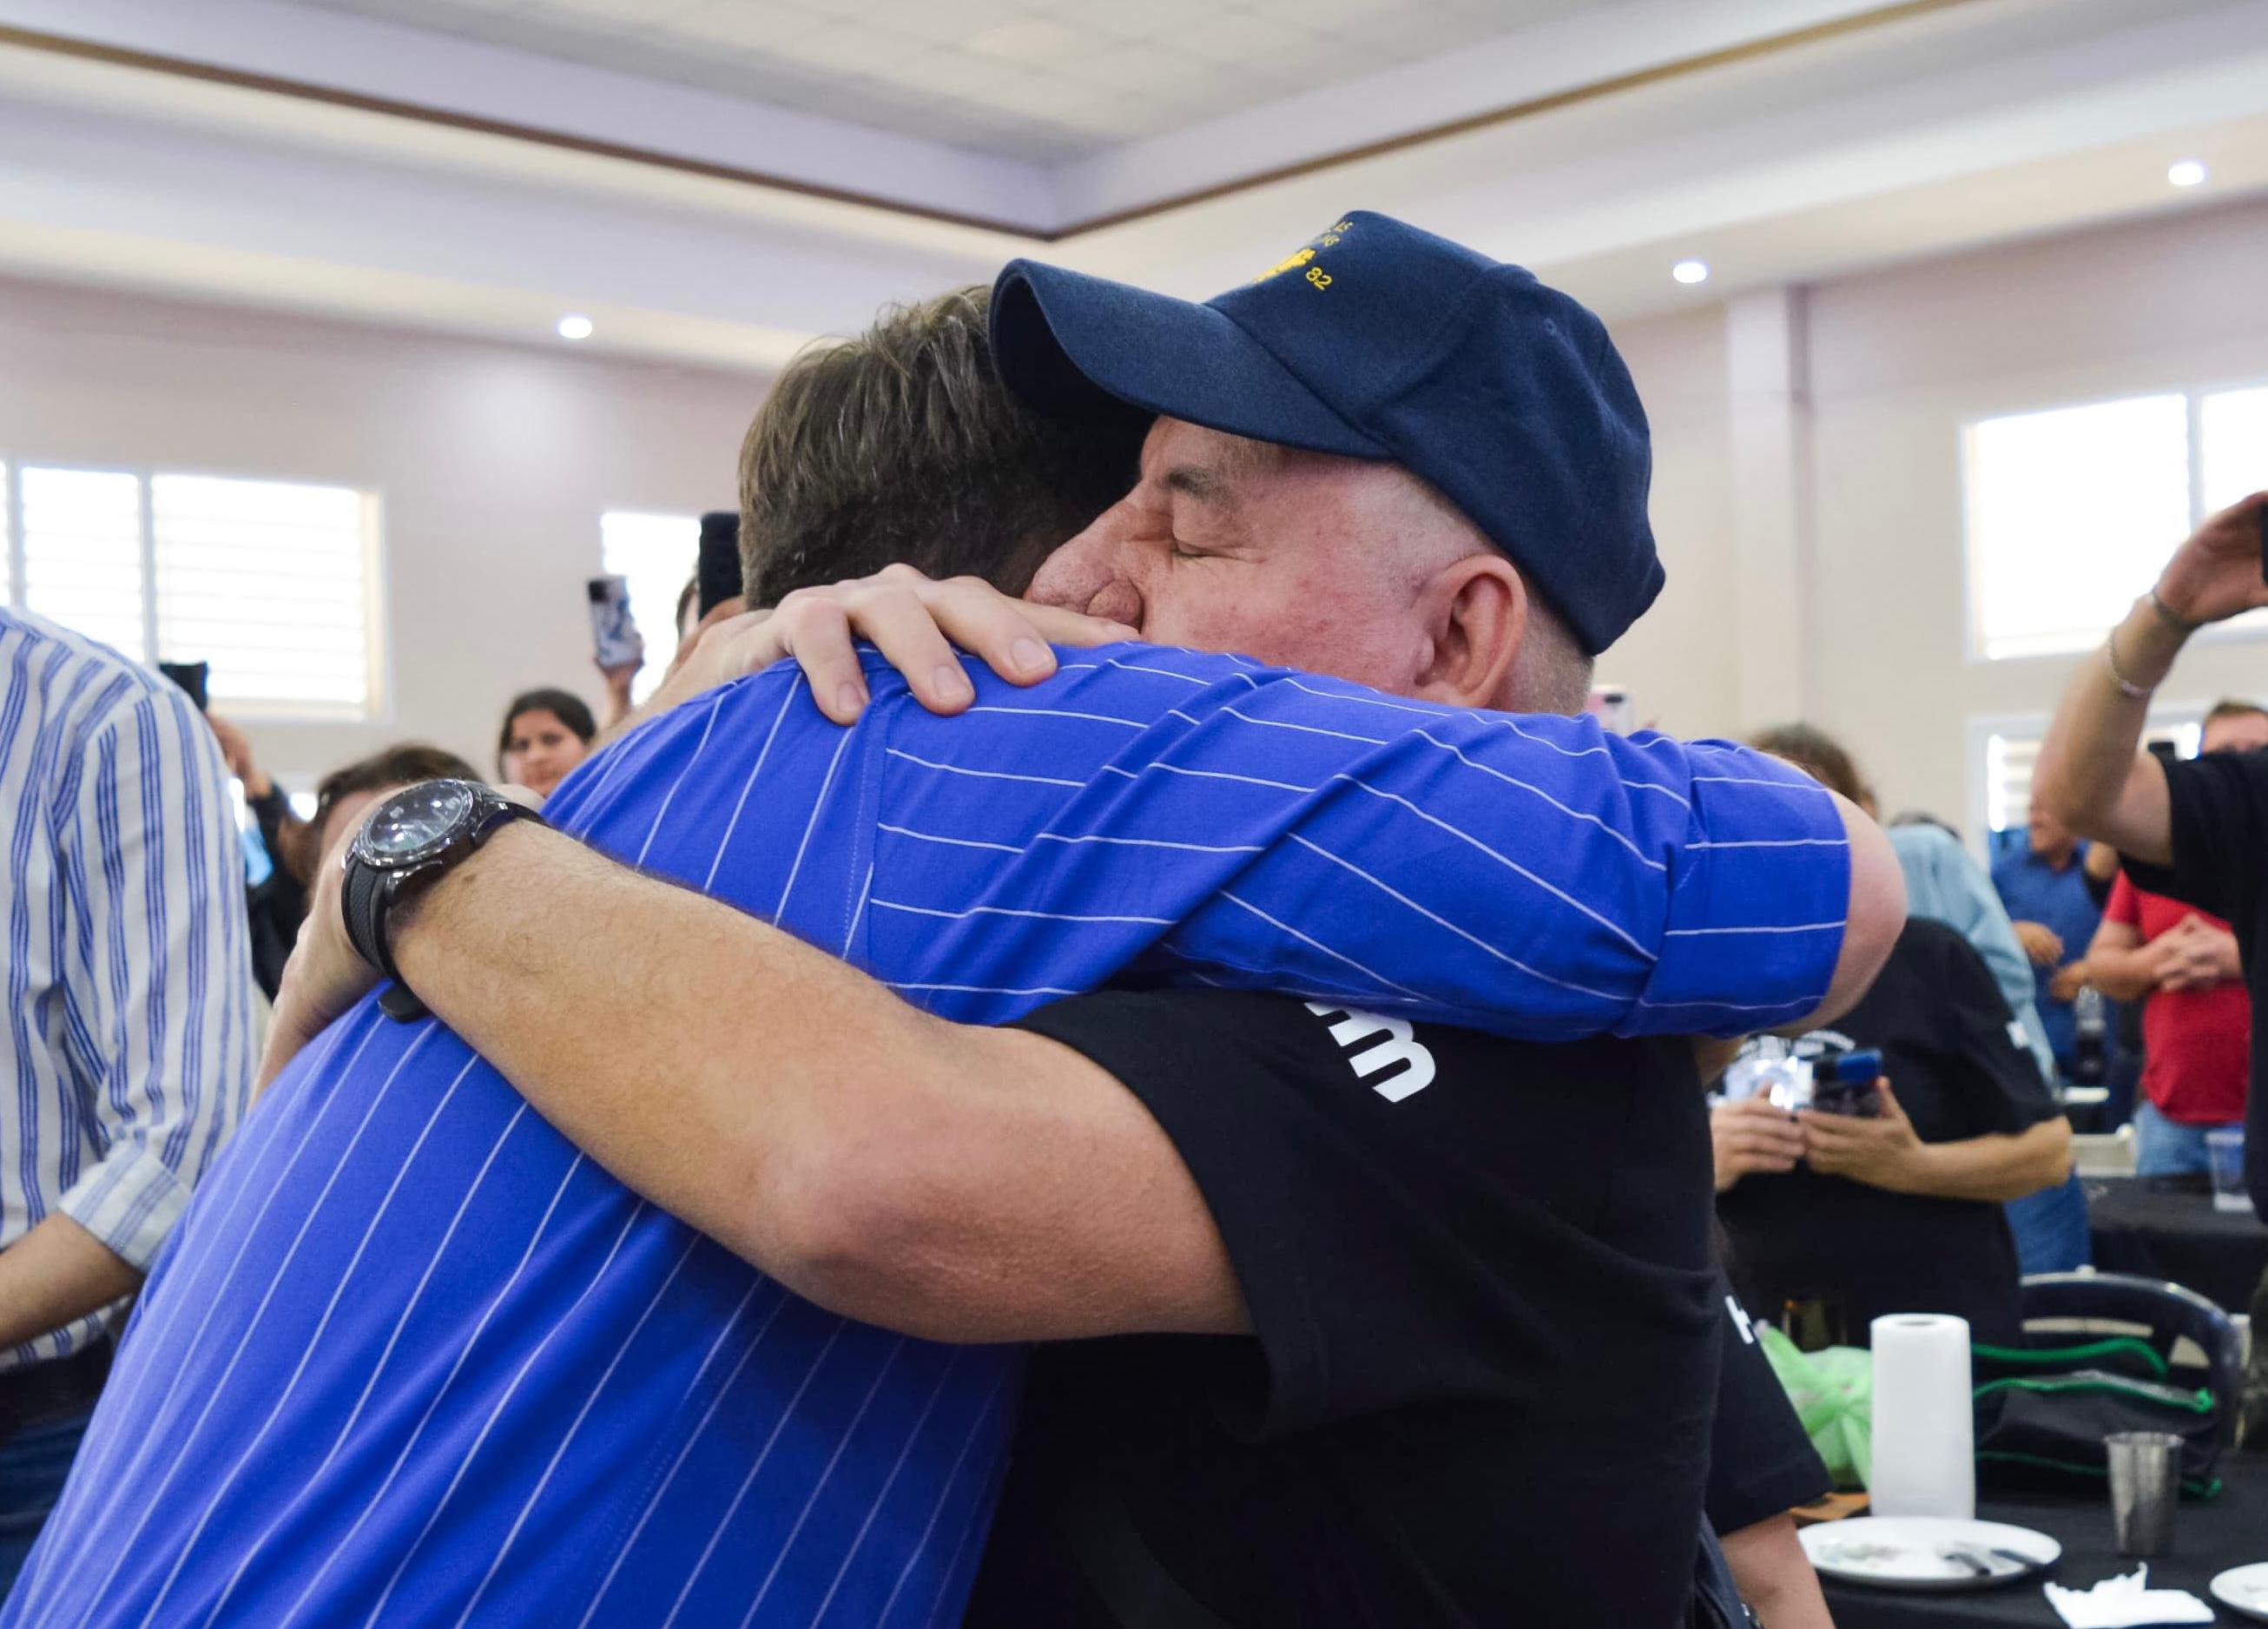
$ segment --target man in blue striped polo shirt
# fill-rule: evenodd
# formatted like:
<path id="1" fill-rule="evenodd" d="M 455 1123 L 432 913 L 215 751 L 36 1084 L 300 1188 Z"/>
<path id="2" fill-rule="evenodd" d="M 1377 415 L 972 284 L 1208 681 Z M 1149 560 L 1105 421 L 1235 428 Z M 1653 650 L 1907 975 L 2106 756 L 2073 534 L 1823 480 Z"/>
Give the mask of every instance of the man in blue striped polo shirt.
<path id="1" fill-rule="evenodd" d="M 1165 1272 L 1150 1292 L 1096 1234 L 1098 1283 L 1028 1282 L 988 1256 L 906 1263 L 848 1242 L 920 1188 L 965 1183 L 1002 1221 L 1029 1198 L 1084 1237 L 1154 1188 L 1161 1138 L 1029 1034 L 958 1028 L 931 1015 L 995 1021 L 1123 972 L 1289 990 L 1542 1036 L 1742 1028 L 1792 1020 L 1864 981 L 1873 955 L 1843 930 L 1858 868 L 1887 863 L 1871 830 L 1809 784 L 1734 748 L 1605 737 L 1587 722 L 1464 712 L 1456 684 L 1407 701 L 1226 656 L 1104 645 L 1028 691 L 977 674 L 970 718 L 932 718 L 875 661 L 865 723 L 837 732 L 784 670 L 730 685 L 638 732 L 570 780 L 549 811 L 569 837 L 512 826 L 395 921 L 403 971 L 454 1023 L 396 1025 L 364 1001 L 286 1071 L 158 1276 L 87 1458 L 7 1620 L 27 1623 L 932 1623 L 957 1611 L 998 1474 L 1012 1353 L 925 1342 L 1219 1324 L 1225 1286 Z M 726 1162 L 737 1221 L 711 1227 L 768 1277 L 642 1202 L 555 1132 L 459 1035 L 510 1034 L 511 1072 L 564 1081 L 618 1112 L 666 1096 L 672 1127 Z M 484 897 L 521 925 L 482 954 L 497 984 L 460 1011 L 418 925 Z M 693 1063 L 650 1019 L 686 1005 L 745 1041 Z M 666 1187 L 670 1172 L 632 1140 L 608 1158 L 631 1181 Z M 640 876 L 605 855 L 716 895 L 739 912 Z M 530 1027 L 529 1006 L 571 991 L 569 1011 Z M 1495 686 L 1519 641 L 1489 639 Z M 886 1311 L 899 1335 L 843 1318 Z M 544 1111 L 572 1125 L 571 1089 Z"/>

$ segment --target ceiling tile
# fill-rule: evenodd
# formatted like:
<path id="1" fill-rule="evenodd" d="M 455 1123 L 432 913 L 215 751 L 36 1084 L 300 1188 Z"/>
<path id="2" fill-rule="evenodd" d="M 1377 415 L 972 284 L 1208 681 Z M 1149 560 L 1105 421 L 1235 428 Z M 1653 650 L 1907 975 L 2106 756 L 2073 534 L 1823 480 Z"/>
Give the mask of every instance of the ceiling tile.
<path id="1" fill-rule="evenodd" d="M 682 40 L 697 49 L 715 44 L 769 49 L 832 26 L 823 11 L 783 0 L 709 0 L 667 19 L 660 33 Z"/>
<path id="2" fill-rule="evenodd" d="M 1581 9 L 1597 0 L 284 0 L 313 9 L 350 11 L 792 109 L 809 109 L 977 150 L 1055 163 L 1110 144 L 1178 129 Z"/>
<path id="3" fill-rule="evenodd" d="M 1102 42 L 1089 31 L 1053 18 L 1035 17 L 999 24 L 968 38 L 963 48 L 977 55 L 1038 66 L 1052 64 L 1094 49 Z"/>

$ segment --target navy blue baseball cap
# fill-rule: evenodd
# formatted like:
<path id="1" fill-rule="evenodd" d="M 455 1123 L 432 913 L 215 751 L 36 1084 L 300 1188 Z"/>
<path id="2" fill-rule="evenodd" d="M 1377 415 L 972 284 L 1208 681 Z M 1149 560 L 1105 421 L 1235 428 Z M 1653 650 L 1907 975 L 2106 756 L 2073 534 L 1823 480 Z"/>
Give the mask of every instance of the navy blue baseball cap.
<path id="1" fill-rule="evenodd" d="M 1440 490 L 1510 559 L 1595 655 L 1651 605 L 1665 581 L 1646 514 L 1651 460 L 1647 424 L 1630 375 L 1597 317 L 1529 273 L 1381 214 L 1354 211 L 1252 282 L 1200 305 L 1027 260 L 1012 262 L 995 282 L 990 309 L 991 352 L 1001 379 L 1035 409 L 1052 416 L 1110 421 L 1162 415 L 1256 440 L 1402 465 Z"/>

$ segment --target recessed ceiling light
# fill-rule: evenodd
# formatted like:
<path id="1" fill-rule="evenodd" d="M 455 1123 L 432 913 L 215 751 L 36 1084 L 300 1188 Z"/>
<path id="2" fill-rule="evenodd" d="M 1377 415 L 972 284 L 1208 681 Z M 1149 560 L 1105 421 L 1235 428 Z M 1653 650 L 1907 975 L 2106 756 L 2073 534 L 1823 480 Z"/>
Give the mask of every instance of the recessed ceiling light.
<path id="1" fill-rule="evenodd" d="M 572 341 L 578 341 L 589 337 L 595 329 L 591 319 L 580 313 L 569 313 L 559 317 L 556 328 L 560 337 Z"/>
<path id="2" fill-rule="evenodd" d="M 2172 164 L 2167 173 L 2167 178 L 2170 184 L 2183 188 L 2195 187 L 2203 184 L 2208 177 L 2207 167 L 2199 160 L 2185 159 Z"/>
<path id="3" fill-rule="evenodd" d="M 1696 284 L 1705 282 L 1711 273 L 1707 263 L 1697 259 L 1687 259 L 1676 262 L 1672 269 L 1672 276 L 1682 284 Z"/>

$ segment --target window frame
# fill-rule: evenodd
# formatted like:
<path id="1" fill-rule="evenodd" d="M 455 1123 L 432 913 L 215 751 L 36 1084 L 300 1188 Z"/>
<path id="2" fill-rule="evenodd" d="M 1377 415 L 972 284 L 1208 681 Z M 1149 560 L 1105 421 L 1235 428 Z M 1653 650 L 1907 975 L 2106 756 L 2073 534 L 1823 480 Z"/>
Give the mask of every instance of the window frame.
<path id="1" fill-rule="evenodd" d="M 1964 831 L 1977 834 L 1968 845 L 1990 866 L 1994 832 L 2017 828 L 1992 825 L 1992 792 L 1987 759 L 1994 738 L 2043 741 L 2053 718 L 2051 711 L 2029 711 L 1972 714 L 1964 720 L 1963 751 L 1966 785 Z M 2141 738 L 2145 742 L 2157 735 L 2200 729 L 2211 700 L 2153 700 L 2146 714 Z"/>
<path id="2" fill-rule="evenodd" d="M 199 478 L 286 486 L 312 486 L 353 491 L 359 498 L 365 660 L 365 701 L 359 709 L 269 703 L 231 707 L 228 716 L 251 720 L 326 724 L 391 724 L 394 719 L 384 489 L 380 486 L 332 476 L 225 468 L 174 466 L 0 451 L 6 480 L 0 483 L 0 531 L 4 533 L 8 558 L 2 606 L 38 615 L 27 603 L 26 541 L 23 521 L 22 475 L 28 467 L 129 475 L 136 482 L 140 565 L 144 581 L 142 650 L 122 653 L 153 670 L 158 660 L 158 583 L 153 480 L 158 477 Z"/>
<path id="3" fill-rule="evenodd" d="M 2067 649 L 1995 656 L 1987 652 L 1982 619 L 1982 555 L 1974 527 L 1975 432 L 1981 424 L 1999 419 L 2098 407 L 2153 396 L 2181 396 L 2184 402 L 2187 522 L 2192 532 L 2208 512 L 2202 508 L 2204 483 L 2203 405 L 2206 397 L 2268 388 L 2268 376 L 2255 375 L 2199 382 L 2137 386 L 2118 392 L 2006 404 L 1961 418 L 1955 427 L 1955 465 L 1962 540 L 1962 650 L 1965 666 L 1992 667 L 2036 661 L 2067 661 L 2092 648 L 2093 641 Z M 2242 624 L 2212 623 L 2192 636 L 2192 641 L 2213 645 L 2268 642 L 2268 614 L 2254 613 L 2260 620 Z M 1972 815 L 1982 807 L 1982 792 L 1972 798 Z M 2169 555 L 2182 539 L 2168 544 Z"/>

